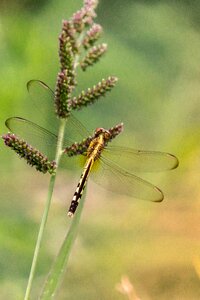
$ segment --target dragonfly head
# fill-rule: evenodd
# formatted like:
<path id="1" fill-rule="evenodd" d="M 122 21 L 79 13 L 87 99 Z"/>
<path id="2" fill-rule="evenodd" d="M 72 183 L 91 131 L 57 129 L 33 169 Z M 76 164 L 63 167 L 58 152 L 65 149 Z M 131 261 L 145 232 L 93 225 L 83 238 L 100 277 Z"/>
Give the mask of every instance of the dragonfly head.
<path id="1" fill-rule="evenodd" d="M 109 131 L 103 128 L 97 128 L 95 131 L 95 137 L 97 137 L 101 134 L 103 134 L 104 138 L 104 139 L 108 140 L 106 139 L 110 139 L 111 135 Z"/>

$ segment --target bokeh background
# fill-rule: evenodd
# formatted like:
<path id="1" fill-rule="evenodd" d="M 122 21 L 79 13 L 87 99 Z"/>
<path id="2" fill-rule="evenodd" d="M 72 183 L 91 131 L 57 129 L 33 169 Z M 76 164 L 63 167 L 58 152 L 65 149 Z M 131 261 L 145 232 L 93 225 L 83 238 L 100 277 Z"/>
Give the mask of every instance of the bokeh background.
<path id="1" fill-rule="evenodd" d="M 139 298 L 144 300 L 179 299 L 183 300 L 200 299 L 200 279 L 197 272 L 200 255 L 200 197 L 200 160 L 200 24 L 199 17 L 200 1 L 156 0 L 147 1 L 117 0 L 100 0 L 97 20 L 104 28 L 103 41 L 108 43 L 109 51 L 99 63 L 85 73 L 79 72 L 79 89 L 89 87 L 110 75 L 116 75 L 120 79 L 116 87 L 105 99 L 90 107 L 75 114 L 88 129 L 92 130 L 97 126 L 109 127 L 121 121 L 125 123 L 125 131 L 117 141 L 119 145 L 126 145 L 136 148 L 171 152 L 179 157 L 180 165 L 178 170 L 142 176 L 160 187 L 164 191 L 165 199 L 162 203 L 158 204 L 132 199 L 109 193 L 90 182 L 87 191 L 87 199 L 80 225 L 79 233 L 70 258 L 69 266 L 57 299 L 115 300 L 128 298 L 115 288 L 123 275 L 127 276 L 134 287 Z M 31 114 L 36 122 L 39 115 L 33 115 L 25 85 L 29 79 L 41 79 L 54 88 L 57 73 L 59 69 L 58 56 L 58 38 L 61 28 L 61 20 L 70 17 L 72 13 L 81 7 L 83 1 L 63 0 L 52 1 L 48 0 L 35 1 L 25 0 L 0 0 L 0 125 L 2 134 L 7 132 L 4 122 L 7 117 L 19 115 L 23 117 Z M 3 145 L 1 140 L 0 169 L 0 299 L 23 299 L 39 225 L 47 192 L 49 176 L 39 174 Z M 69 204 L 80 174 L 76 174 L 71 170 L 61 169 L 58 177 L 45 237 L 42 247 L 34 286 L 32 299 L 36 299 L 47 273 L 67 231 L 70 222 L 65 213 Z"/>

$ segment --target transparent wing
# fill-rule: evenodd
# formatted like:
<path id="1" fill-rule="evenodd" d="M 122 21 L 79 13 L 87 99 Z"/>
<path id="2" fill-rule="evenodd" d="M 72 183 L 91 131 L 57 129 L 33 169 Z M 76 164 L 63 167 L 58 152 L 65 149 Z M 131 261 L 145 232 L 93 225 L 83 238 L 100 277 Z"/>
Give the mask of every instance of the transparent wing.
<path id="1" fill-rule="evenodd" d="M 45 112 L 45 108 L 46 109 L 44 106 L 45 101 L 48 105 L 50 102 L 51 101 L 53 105 L 54 95 L 54 93 L 52 89 L 46 84 L 42 81 L 38 80 L 31 80 L 27 82 L 27 89 L 31 97 L 40 111 L 41 107 L 42 104 L 43 108 L 43 112 Z"/>
<path id="2" fill-rule="evenodd" d="M 27 88 L 30 95 L 32 102 L 33 110 L 29 108 L 30 114 L 30 120 L 18 117 L 13 117 L 6 120 L 6 125 L 9 130 L 48 156 L 49 159 L 53 159 L 55 156 L 56 146 L 58 139 L 57 135 L 59 126 L 59 121 L 55 113 L 54 108 L 54 92 L 43 82 L 39 80 L 32 80 L 27 83 Z M 67 121 L 63 146 L 65 147 L 69 146 L 75 142 L 79 142 L 86 138 L 90 135 L 83 125 L 71 114 Z M 31 121 L 35 119 L 36 123 Z"/>
<path id="3" fill-rule="evenodd" d="M 94 170 L 91 174 L 92 179 L 98 184 L 107 189 L 118 194 L 121 194 L 136 198 L 157 202 L 161 202 L 164 197 L 162 191 L 155 186 L 148 182 L 138 177 L 119 167 L 115 164 L 104 158 L 100 158 L 100 160 L 95 163 Z"/>
<path id="4" fill-rule="evenodd" d="M 5 123 L 7 127 L 11 132 L 15 134 L 20 138 L 24 140 L 29 144 L 36 148 L 48 156 L 49 159 L 53 159 L 55 157 L 55 153 L 57 141 L 58 140 L 56 135 L 50 132 L 46 129 L 28 120 L 18 117 L 14 117 L 7 119 Z"/>
<path id="5" fill-rule="evenodd" d="M 139 172 L 137 171 L 146 172 L 151 172 L 169 170 L 173 169 L 177 167 L 179 163 L 177 158 L 173 155 L 165 152 L 149 151 L 136 150 L 134 149 L 123 147 L 115 147 L 109 146 L 104 149 L 102 156 L 112 161 L 124 169 L 130 172 Z"/>
<path id="6" fill-rule="evenodd" d="M 32 100 L 27 102 L 28 109 L 28 113 L 26 115 L 26 119 L 30 120 L 39 125 L 43 127 L 48 128 L 48 130 L 54 133 L 56 133 L 59 125 L 58 119 L 56 117 L 54 109 L 54 93 L 52 89 L 47 85 L 43 82 L 39 80 L 30 80 L 27 84 L 27 88 L 29 95 L 28 100 Z"/>
<path id="7" fill-rule="evenodd" d="M 52 89 L 48 85 L 43 82 L 39 80 L 32 80 L 27 83 L 27 89 L 30 95 L 30 98 L 34 107 L 35 107 L 37 112 L 36 116 L 33 120 L 33 115 L 30 119 L 36 123 L 48 129 L 51 133 L 57 134 L 59 125 L 59 120 L 55 114 L 54 97 L 54 93 Z M 84 126 L 71 114 L 67 121 L 67 124 L 65 132 L 65 142 L 70 140 L 73 142 L 80 141 L 84 138 L 88 137 L 90 134 Z M 68 146 L 68 143 L 65 145 Z"/>
<path id="8" fill-rule="evenodd" d="M 58 140 L 58 136 L 57 135 L 42 127 L 33 122 L 20 117 L 11 117 L 6 120 L 5 124 L 6 126 L 9 130 L 10 131 L 15 134 L 20 138 L 24 140 L 29 144 L 36 148 L 48 156 L 49 160 L 55 158 L 55 153 Z M 64 147 L 70 146 L 76 141 L 69 138 L 67 139 L 65 136 L 64 143 Z"/>

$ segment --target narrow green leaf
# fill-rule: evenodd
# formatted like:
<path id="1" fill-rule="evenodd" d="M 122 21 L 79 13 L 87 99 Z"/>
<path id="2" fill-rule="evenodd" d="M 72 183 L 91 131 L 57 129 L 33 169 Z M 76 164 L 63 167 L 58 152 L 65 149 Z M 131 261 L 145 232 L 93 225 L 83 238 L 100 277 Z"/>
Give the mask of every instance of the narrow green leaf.
<path id="1" fill-rule="evenodd" d="M 44 286 L 41 294 L 39 298 L 41 300 L 47 300 L 54 299 L 56 291 L 60 285 L 64 276 L 68 261 L 72 248 L 74 242 L 76 237 L 81 214 L 84 204 L 86 196 L 85 197 L 86 193 L 84 193 L 78 207 L 77 211 L 74 216 L 71 223 L 70 227 L 62 245 L 57 257 L 56 258 L 52 266 Z"/>

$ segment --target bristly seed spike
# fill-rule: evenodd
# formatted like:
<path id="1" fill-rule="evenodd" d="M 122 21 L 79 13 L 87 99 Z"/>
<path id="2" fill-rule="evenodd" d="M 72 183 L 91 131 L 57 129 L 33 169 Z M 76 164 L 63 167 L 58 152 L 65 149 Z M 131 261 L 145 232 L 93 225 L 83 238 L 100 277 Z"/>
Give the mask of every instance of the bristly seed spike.
<path id="1" fill-rule="evenodd" d="M 35 167 L 36 169 L 37 170 L 43 173 L 47 173 L 47 172 L 51 174 L 55 173 L 57 166 L 55 161 L 49 161 L 47 157 L 38 150 L 27 143 L 23 140 L 19 138 L 15 135 L 11 133 L 1 136 L 4 141 L 5 145 L 9 147 L 17 153 L 20 157 L 25 159 L 27 163 L 28 164 Z"/>
<path id="2" fill-rule="evenodd" d="M 90 26 L 92 25 L 94 21 L 93 21 L 96 16 L 95 9 L 98 4 L 98 1 L 96 0 L 85 0 L 84 3 L 83 7 L 81 9 L 74 13 L 71 20 L 76 31 L 76 32 L 80 33 L 86 28 L 84 27 Z"/>
<path id="3" fill-rule="evenodd" d="M 98 45 L 91 48 L 86 55 L 80 64 L 81 67 L 84 72 L 89 66 L 91 66 L 99 60 L 106 51 L 107 49 L 107 44 L 103 43 L 103 44 Z"/>
<path id="4" fill-rule="evenodd" d="M 95 137 L 95 133 L 94 135 L 89 137 L 85 139 L 81 142 L 79 143 L 75 143 L 70 146 L 66 148 L 65 147 L 64 153 L 69 157 L 78 155 L 86 153 L 89 146 L 92 141 Z M 123 131 L 123 123 L 121 123 L 107 130 L 109 132 L 109 136 L 107 140 L 105 141 L 105 145 L 106 145 L 110 142 L 118 135 Z"/>
<path id="5" fill-rule="evenodd" d="M 103 79 L 98 84 L 93 86 L 92 88 L 88 88 L 86 91 L 82 91 L 79 96 L 75 97 L 69 100 L 69 109 L 78 109 L 78 110 L 85 106 L 89 105 L 93 103 L 99 99 L 100 97 L 105 96 L 105 94 L 113 88 L 118 80 L 118 78 L 114 76 L 110 76 L 106 79 L 107 80 Z"/>
<path id="6" fill-rule="evenodd" d="M 93 24 L 91 28 L 87 31 L 82 43 L 83 47 L 86 49 L 87 49 L 93 46 L 96 41 L 98 40 L 102 33 L 102 27 L 98 24 Z"/>

